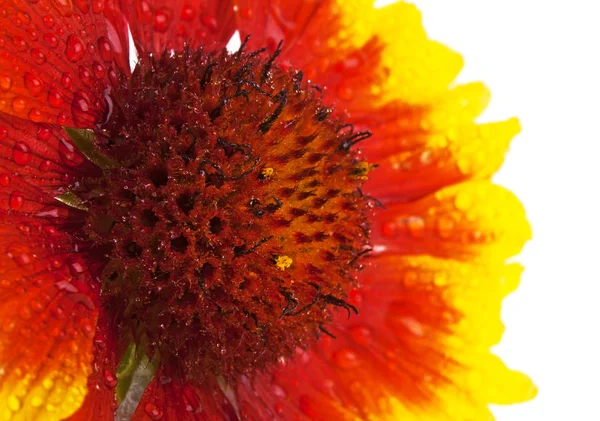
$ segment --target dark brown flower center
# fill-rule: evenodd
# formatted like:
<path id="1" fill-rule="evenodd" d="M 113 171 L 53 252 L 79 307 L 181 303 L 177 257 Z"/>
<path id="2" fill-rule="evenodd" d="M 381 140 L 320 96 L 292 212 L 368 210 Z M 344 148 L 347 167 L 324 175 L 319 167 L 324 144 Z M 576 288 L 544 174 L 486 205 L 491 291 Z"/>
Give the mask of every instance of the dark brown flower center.
<path id="1" fill-rule="evenodd" d="M 361 256 L 367 248 L 367 224 L 368 200 L 359 189 L 370 167 L 350 147 L 370 134 L 352 132 L 352 127 L 330 117 L 330 110 L 322 105 L 319 90 L 302 80 L 302 72 L 278 69 L 273 61 L 277 54 L 186 51 L 157 58 L 142 56 L 128 88 L 128 101 L 99 133 L 99 147 L 119 164 L 105 171 L 98 188 L 89 193 L 90 213 L 86 232 L 108 256 L 102 292 L 122 310 L 122 328 L 149 353 L 183 361 L 185 370 L 193 376 L 232 375 L 262 368 L 325 334 L 334 313 L 342 309 L 352 314 L 358 310 L 345 300 L 354 283 Z"/>

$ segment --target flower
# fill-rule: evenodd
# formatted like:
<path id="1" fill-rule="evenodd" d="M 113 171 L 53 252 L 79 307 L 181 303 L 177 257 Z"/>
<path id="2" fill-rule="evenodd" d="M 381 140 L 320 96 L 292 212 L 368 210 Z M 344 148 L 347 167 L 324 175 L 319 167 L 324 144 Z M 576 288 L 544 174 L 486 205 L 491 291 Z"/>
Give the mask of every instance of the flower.
<path id="1" fill-rule="evenodd" d="M 246 1 L 31 0 L 0 3 L 0 389 L 0 420 L 110 420 L 143 357 L 156 371 L 134 414 L 134 420 L 319 420 L 324 419 L 489 420 L 488 403 L 512 403 L 532 398 L 536 389 L 525 375 L 508 369 L 489 349 L 501 337 L 500 299 L 516 288 L 522 267 L 505 261 L 518 252 L 531 234 L 521 205 L 511 193 L 489 181 L 519 125 L 515 119 L 482 125 L 474 122 L 490 97 L 482 84 L 450 85 L 463 63 L 457 54 L 426 37 L 416 7 L 401 2 L 376 10 L 369 1 Z M 138 68 L 130 72 L 127 24 L 140 53 Z M 229 55 L 222 50 L 236 29 L 244 41 L 241 51 Z"/>

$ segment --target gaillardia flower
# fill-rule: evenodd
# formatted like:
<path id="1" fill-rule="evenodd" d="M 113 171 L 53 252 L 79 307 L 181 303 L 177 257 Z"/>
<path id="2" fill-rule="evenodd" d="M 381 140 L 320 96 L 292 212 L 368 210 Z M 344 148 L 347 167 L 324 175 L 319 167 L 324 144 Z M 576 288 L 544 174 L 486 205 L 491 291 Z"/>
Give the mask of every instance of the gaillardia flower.
<path id="1" fill-rule="evenodd" d="M 483 125 L 474 122 L 490 97 L 483 84 L 451 85 L 462 64 L 460 56 L 425 36 L 417 9 L 402 2 L 376 10 L 368 0 L 252 1 L 232 0 L 1 0 L 0 17 L 0 420 L 112 420 L 141 367 L 154 374 L 133 414 L 133 420 L 360 420 L 481 421 L 493 419 L 487 406 L 531 399 L 536 390 L 527 376 L 506 368 L 489 350 L 501 337 L 500 300 L 517 286 L 521 267 L 505 260 L 518 253 L 531 234 L 519 201 L 509 192 L 489 182 L 519 124 L 515 119 Z M 139 53 L 137 67 L 130 71 L 129 29 Z M 237 30 L 243 41 L 238 52 L 227 53 L 225 46 Z"/>

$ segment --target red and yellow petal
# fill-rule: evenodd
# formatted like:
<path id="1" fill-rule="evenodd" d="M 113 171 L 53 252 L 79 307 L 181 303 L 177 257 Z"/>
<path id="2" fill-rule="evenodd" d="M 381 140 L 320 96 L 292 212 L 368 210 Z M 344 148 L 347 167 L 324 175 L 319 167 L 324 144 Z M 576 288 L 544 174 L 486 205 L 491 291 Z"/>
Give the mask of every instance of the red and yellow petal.
<path id="1" fill-rule="evenodd" d="M 488 181 L 471 181 L 441 189 L 435 193 L 416 201 L 391 205 L 376 215 L 373 221 L 371 238 L 375 254 L 417 255 L 421 254 L 464 261 L 478 259 L 489 261 L 501 261 L 520 252 L 523 245 L 531 236 L 531 229 L 526 219 L 523 207 L 516 197 L 509 191 Z"/>
<path id="2" fill-rule="evenodd" d="M 122 10 L 128 19 L 133 38 L 137 48 L 147 53 L 161 54 L 167 49 L 181 50 L 186 43 L 193 48 L 224 48 L 235 31 L 233 8 L 230 0 L 204 0 L 200 1 L 184 0 L 149 0 L 145 1 L 131 0 L 120 0 Z"/>
<path id="3" fill-rule="evenodd" d="M 108 320 L 106 314 L 101 311 L 98 320 L 94 339 L 93 351 L 94 359 L 91 366 L 92 370 L 87 382 L 87 393 L 81 407 L 66 421 L 113 421 L 117 406 L 117 401 L 115 391 L 117 384 L 117 341 L 115 323 Z"/>
<path id="4" fill-rule="evenodd" d="M 64 419 L 76 411 L 83 401 L 87 391 L 87 378 L 90 373 L 93 356 L 93 341 L 97 317 L 99 285 L 92 281 L 90 272 L 81 256 L 75 254 L 73 240 L 58 230 L 56 221 L 33 218 L 12 214 L 1 214 L 0 220 L 0 320 L 0 419 L 13 421 L 54 420 Z"/>
<path id="5" fill-rule="evenodd" d="M 41 0 L 34 2 L 10 2 L 3 4 L 0 17 L 0 111 L 33 121 L 73 127 L 87 127 L 106 119 L 112 100 L 109 95 L 120 83 L 121 76 L 129 74 L 127 33 L 126 24 L 115 5 L 114 0 L 79 0 L 59 2 L 51 0 Z"/>

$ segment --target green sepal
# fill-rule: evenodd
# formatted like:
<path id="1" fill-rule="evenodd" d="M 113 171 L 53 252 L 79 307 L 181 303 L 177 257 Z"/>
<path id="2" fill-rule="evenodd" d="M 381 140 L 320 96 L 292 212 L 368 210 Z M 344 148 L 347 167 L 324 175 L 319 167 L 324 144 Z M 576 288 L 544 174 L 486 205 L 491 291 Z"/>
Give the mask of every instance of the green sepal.
<path id="1" fill-rule="evenodd" d="M 133 382 L 139 381 L 138 377 L 140 377 L 139 368 L 143 369 L 143 377 L 148 377 L 148 382 L 153 375 L 158 365 L 158 358 L 154 358 L 151 362 L 149 359 L 142 351 L 138 349 L 132 341 L 128 347 L 124 355 L 118 368 L 116 376 L 117 378 L 116 395 L 118 404 L 120 404 L 126 396 Z"/>
<path id="2" fill-rule="evenodd" d="M 72 192 L 68 191 L 62 194 L 54 197 L 55 199 L 69 206 L 80 210 L 87 211 L 89 210 L 84 200 Z"/>
<path id="3" fill-rule="evenodd" d="M 98 150 L 94 143 L 95 138 L 95 134 L 93 130 L 62 127 L 69 136 L 81 153 L 92 162 L 103 169 L 113 168 L 118 166 L 118 162 L 112 158 L 104 154 Z"/>

